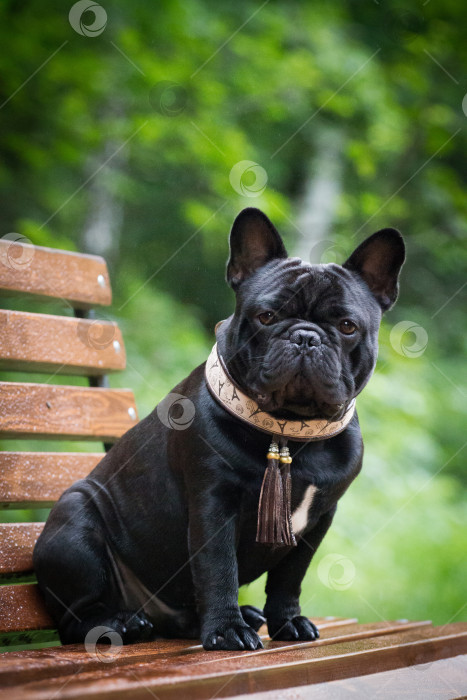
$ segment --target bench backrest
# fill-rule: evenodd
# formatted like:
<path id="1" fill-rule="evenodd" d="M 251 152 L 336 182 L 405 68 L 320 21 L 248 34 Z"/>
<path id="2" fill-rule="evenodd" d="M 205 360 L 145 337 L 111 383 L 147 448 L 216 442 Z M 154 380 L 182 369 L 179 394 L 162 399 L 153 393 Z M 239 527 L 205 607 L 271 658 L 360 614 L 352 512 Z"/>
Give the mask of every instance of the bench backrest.
<path id="1" fill-rule="evenodd" d="M 110 305 L 112 296 L 107 266 L 102 257 L 78 254 L 36 246 L 13 240 L 0 239 L 0 296 L 26 299 L 58 300 L 67 316 L 0 309 L 0 369 L 10 372 L 31 372 L 45 374 L 41 383 L 0 381 L 0 442 L 5 446 L 4 438 L 19 440 L 56 440 L 98 441 L 107 448 L 138 421 L 133 393 L 128 389 L 109 389 L 106 374 L 124 369 L 126 360 L 122 336 L 115 323 L 92 318 L 92 307 Z M 53 625 L 42 604 L 32 570 L 32 550 L 44 524 L 40 522 L 0 523 L 0 584 L 0 607 L 0 645 L 25 643 L 54 636 Z M 47 451 L 0 451 L 0 507 L 4 509 L 33 509 L 50 507 L 73 482 L 87 475 L 103 456 L 102 447 L 100 452 Z M 87 377 L 87 386 L 56 384 L 58 375 Z"/>

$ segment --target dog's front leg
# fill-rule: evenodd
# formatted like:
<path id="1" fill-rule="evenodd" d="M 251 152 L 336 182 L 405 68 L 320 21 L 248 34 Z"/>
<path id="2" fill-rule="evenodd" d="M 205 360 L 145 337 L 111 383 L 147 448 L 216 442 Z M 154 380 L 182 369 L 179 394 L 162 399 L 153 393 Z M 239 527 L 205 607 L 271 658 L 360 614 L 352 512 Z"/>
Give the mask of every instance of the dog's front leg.
<path id="1" fill-rule="evenodd" d="M 336 508 L 333 509 L 321 516 L 314 528 L 297 539 L 299 544 L 273 568 L 268 574 L 266 589 L 267 598 L 264 613 L 267 620 L 269 634 L 271 638 L 284 641 L 297 640 L 313 640 L 319 637 L 318 628 L 307 618 L 300 615 L 301 610 L 299 600 L 301 589 L 301 584 L 313 556 L 331 524 Z"/>
<path id="2" fill-rule="evenodd" d="M 231 487 L 223 489 L 218 486 L 209 486 L 205 485 L 190 494 L 189 531 L 190 559 L 201 624 L 201 641 L 206 650 L 252 650 L 262 647 L 261 640 L 255 630 L 244 622 L 238 603 L 238 570 L 236 552 L 236 532 L 240 495 L 235 493 Z"/>

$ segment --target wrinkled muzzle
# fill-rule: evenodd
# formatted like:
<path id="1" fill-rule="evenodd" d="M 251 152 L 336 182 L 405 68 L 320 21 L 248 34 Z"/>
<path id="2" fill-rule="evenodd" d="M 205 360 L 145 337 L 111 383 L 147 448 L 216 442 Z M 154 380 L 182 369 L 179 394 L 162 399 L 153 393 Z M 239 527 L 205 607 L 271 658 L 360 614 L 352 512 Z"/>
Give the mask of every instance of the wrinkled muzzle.
<path id="1" fill-rule="evenodd" d="M 293 326 L 287 331 L 270 340 L 265 352 L 250 369 L 249 385 L 256 394 L 256 400 L 265 411 L 285 411 L 308 417 L 324 416 L 328 418 L 338 416 L 352 398 L 353 382 L 345 381 L 341 358 L 340 347 L 333 345 L 329 338 L 314 324 L 301 323 Z"/>

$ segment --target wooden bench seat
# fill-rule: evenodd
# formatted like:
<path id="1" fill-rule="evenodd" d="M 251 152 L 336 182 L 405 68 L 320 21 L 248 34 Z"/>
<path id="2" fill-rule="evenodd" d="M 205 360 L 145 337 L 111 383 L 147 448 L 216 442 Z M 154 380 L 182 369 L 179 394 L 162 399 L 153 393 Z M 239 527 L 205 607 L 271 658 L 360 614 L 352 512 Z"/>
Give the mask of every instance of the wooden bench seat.
<path id="1" fill-rule="evenodd" d="M 346 679 L 352 682 L 351 691 L 361 697 L 385 697 L 385 686 L 392 687 L 408 667 L 421 670 L 418 683 L 411 682 L 421 698 L 432 689 L 438 664 L 450 664 L 451 693 L 466 693 L 467 622 L 434 627 L 428 622 L 382 622 L 359 625 L 355 619 L 326 618 L 316 619 L 322 638 L 310 643 L 271 642 L 262 628 L 265 649 L 252 652 L 206 652 L 194 640 L 162 640 L 125 647 L 100 645 L 86 649 L 83 645 L 58 646 L 58 637 L 35 583 L 32 561 L 32 549 L 43 527 L 43 522 L 0 523 L 0 646 L 7 650 L 0 657 L 0 696 L 10 699 L 93 698 L 195 699 L 247 695 L 268 699 L 314 697 L 312 690 L 335 697 L 343 690 L 330 688 Z M 11 511 L 50 507 L 73 482 L 87 475 L 104 455 L 103 451 L 82 452 L 51 449 L 60 440 L 95 441 L 107 448 L 138 420 L 132 391 L 108 388 L 107 374 L 125 368 L 125 351 L 122 336 L 115 322 L 91 318 L 92 307 L 111 304 L 111 291 L 107 266 L 102 258 L 48 249 L 0 239 L 0 295 L 4 301 L 17 296 L 22 300 L 58 300 L 68 315 L 63 316 L 8 309 L 0 310 L 0 369 L 10 372 L 46 373 L 43 382 L 9 381 L 0 381 L 0 506 Z M 43 440 L 44 450 L 31 451 L 30 440 Z M 71 383 L 76 377 L 88 377 L 89 387 Z M 58 375 L 67 375 L 67 385 L 55 382 Z M 5 444 L 14 438 L 14 450 L 5 451 Z M 18 450 L 18 440 L 27 440 L 24 451 Z M 23 649 L 8 652 L 8 648 L 30 645 Z M 382 677 L 367 684 L 364 679 Z"/>
<path id="2" fill-rule="evenodd" d="M 207 699 L 268 691 L 277 699 L 280 690 L 385 672 L 421 664 L 418 691 L 430 689 L 424 683 L 424 665 L 462 654 L 458 660 L 466 669 L 467 655 L 467 623 L 433 628 L 429 622 L 357 624 L 354 620 L 336 619 L 315 619 L 321 630 L 321 638 L 316 642 L 296 643 L 272 642 L 263 636 L 265 648 L 254 652 L 205 652 L 199 644 L 183 640 L 163 640 L 116 649 L 104 662 L 97 654 L 89 653 L 80 645 L 5 654 L 0 667 L 0 687 L 5 687 L 5 696 L 14 700 L 48 700 L 52 697 L 69 698 L 126 698 L 146 700 L 151 695 L 159 700 Z M 466 688 L 461 676 L 457 680 L 452 697 L 460 696 Z M 397 697 L 393 695 L 381 692 L 381 697 Z"/>

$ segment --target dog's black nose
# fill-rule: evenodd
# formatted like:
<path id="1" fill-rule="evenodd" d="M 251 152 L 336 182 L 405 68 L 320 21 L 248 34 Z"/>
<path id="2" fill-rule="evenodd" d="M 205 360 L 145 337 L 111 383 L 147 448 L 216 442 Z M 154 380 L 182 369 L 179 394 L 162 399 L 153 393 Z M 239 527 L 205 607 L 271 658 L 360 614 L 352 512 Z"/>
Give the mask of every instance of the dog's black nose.
<path id="1" fill-rule="evenodd" d="M 304 348 L 307 347 L 319 346 L 321 344 L 321 340 L 319 334 L 315 331 L 302 328 L 292 332 L 290 337 L 290 341 L 295 344 Z"/>

